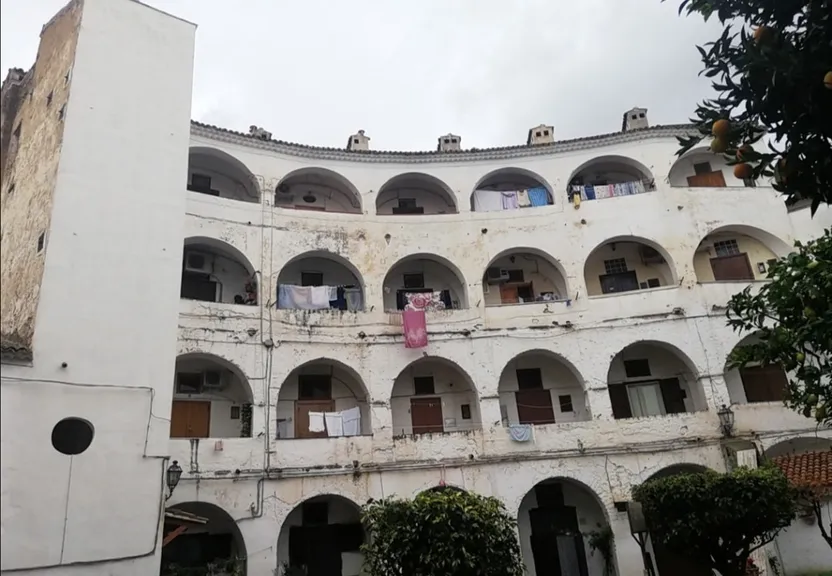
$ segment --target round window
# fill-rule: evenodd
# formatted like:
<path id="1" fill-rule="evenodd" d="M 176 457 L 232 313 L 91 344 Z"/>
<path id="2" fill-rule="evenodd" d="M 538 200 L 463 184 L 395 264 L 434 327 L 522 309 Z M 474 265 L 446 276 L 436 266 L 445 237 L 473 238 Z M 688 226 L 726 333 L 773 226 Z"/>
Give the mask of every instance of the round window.
<path id="1" fill-rule="evenodd" d="M 94 428 L 92 424 L 86 420 L 79 418 L 71 417 L 63 419 L 56 424 L 53 429 L 51 438 L 53 447 L 58 451 L 67 455 L 77 455 L 83 453 L 91 445 L 94 435 Z"/>

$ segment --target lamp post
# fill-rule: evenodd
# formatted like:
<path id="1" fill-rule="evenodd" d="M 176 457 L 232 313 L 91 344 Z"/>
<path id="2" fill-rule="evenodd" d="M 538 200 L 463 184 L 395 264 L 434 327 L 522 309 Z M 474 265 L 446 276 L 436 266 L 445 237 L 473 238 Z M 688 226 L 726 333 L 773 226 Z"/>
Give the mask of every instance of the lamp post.
<path id="1" fill-rule="evenodd" d="M 649 532 L 641 503 L 636 501 L 630 501 L 627 507 L 627 511 L 630 527 L 630 531 L 640 548 L 643 562 L 647 576 L 655 576 L 652 559 L 646 549 L 647 538 L 649 537 Z"/>
<path id="2" fill-rule="evenodd" d="M 165 499 L 166 501 L 170 499 L 181 477 L 183 471 L 175 459 L 167 470 L 166 474 L 166 478 L 168 489 L 168 494 Z"/>
<path id="3" fill-rule="evenodd" d="M 720 429 L 725 437 L 731 437 L 734 429 L 734 414 L 730 407 L 723 404 L 719 411 L 717 413 L 720 423 Z"/>

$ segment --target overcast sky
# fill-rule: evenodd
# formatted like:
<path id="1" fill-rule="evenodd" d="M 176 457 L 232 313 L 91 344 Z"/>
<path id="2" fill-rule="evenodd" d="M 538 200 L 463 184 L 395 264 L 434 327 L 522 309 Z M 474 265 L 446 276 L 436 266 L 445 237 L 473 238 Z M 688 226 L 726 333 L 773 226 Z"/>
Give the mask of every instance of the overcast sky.
<path id="1" fill-rule="evenodd" d="M 710 92 L 708 81 L 697 76 L 701 64 L 694 46 L 715 37 L 718 29 L 696 17 L 677 17 L 678 0 L 478 0 L 152 0 L 147 3 L 198 24 L 192 118 L 245 132 L 252 123 L 271 131 L 276 139 L 343 148 L 349 135 L 364 128 L 374 149 L 434 149 L 437 137 L 450 132 L 462 135 L 464 148 L 524 144 L 528 128 L 542 123 L 553 124 L 558 140 L 620 130 L 622 112 L 634 106 L 646 106 L 651 124 L 683 123 L 692 115 L 696 102 Z M 0 7 L 0 51 L 3 73 L 10 67 L 28 68 L 34 61 L 41 27 L 66 0 L 2 0 Z"/>

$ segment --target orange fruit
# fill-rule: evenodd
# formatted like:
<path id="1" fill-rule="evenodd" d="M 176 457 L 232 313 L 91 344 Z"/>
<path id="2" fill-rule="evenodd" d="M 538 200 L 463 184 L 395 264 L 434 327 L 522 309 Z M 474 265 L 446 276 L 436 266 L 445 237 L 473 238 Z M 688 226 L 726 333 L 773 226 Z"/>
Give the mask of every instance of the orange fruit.
<path id="1" fill-rule="evenodd" d="M 824 85 L 827 89 L 832 90 L 832 71 L 830 71 L 825 74 L 824 79 Z"/>
<path id="2" fill-rule="evenodd" d="M 738 160 L 743 160 L 743 156 L 744 154 L 749 152 L 753 152 L 753 147 L 747 144 L 742 146 L 737 150 L 737 152 L 736 156 Z"/>
<path id="3" fill-rule="evenodd" d="M 724 153 L 728 149 L 728 145 L 727 141 L 722 138 L 717 137 L 713 139 L 710 145 L 711 151 L 718 154 Z"/>
<path id="4" fill-rule="evenodd" d="M 753 173 L 753 169 L 751 165 L 747 163 L 742 163 L 734 166 L 733 172 L 734 176 L 738 179 L 747 179 L 752 177 Z"/>
<path id="5" fill-rule="evenodd" d="M 712 127 L 712 134 L 717 138 L 723 138 L 729 134 L 730 128 L 730 122 L 725 119 L 720 119 L 715 121 Z"/>
<path id="6" fill-rule="evenodd" d="M 765 26 L 760 26 L 754 31 L 753 36 L 756 44 L 761 45 L 766 45 L 771 43 L 775 39 L 776 35 L 776 30 L 772 28 Z"/>

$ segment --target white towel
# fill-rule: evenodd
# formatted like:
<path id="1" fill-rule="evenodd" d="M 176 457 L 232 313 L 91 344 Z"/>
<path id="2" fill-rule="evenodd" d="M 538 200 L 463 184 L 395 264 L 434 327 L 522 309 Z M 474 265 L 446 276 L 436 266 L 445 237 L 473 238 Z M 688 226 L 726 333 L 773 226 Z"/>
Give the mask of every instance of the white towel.
<path id="1" fill-rule="evenodd" d="M 310 293 L 309 301 L 312 309 L 328 309 L 330 306 L 330 286 L 316 286 L 314 287 L 309 287 Z"/>
<path id="2" fill-rule="evenodd" d="M 503 209 L 502 202 L 502 197 L 500 191 L 486 190 L 475 190 L 473 195 L 474 207 L 474 212 L 481 212 L 500 211 Z"/>
<path id="3" fill-rule="evenodd" d="M 532 426 L 527 424 L 517 424 L 509 426 L 509 434 L 512 439 L 517 442 L 529 442 L 532 438 Z"/>
<path id="4" fill-rule="evenodd" d="M 361 420 L 360 422 L 361 415 L 359 407 L 354 407 L 341 412 L 343 427 L 343 436 L 356 436 L 361 434 Z"/>
<path id="5" fill-rule="evenodd" d="M 527 207 L 531 206 L 531 204 L 528 193 L 528 190 L 524 189 L 525 190 L 519 190 L 517 194 L 518 205 L 521 207 Z"/>
<path id="6" fill-rule="evenodd" d="M 326 428 L 329 437 L 339 437 L 344 435 L 343 430 L 343 422 L 341 412 L 328 412 L 323 414 L 326 422 Z"/>
<path id="7" fill-rule="evenodd" d="M 321 432 L 325 431 L 324 418 L 324 413 L 320 412 L 308 412 L 309 422 L 309 432 Z"/>

